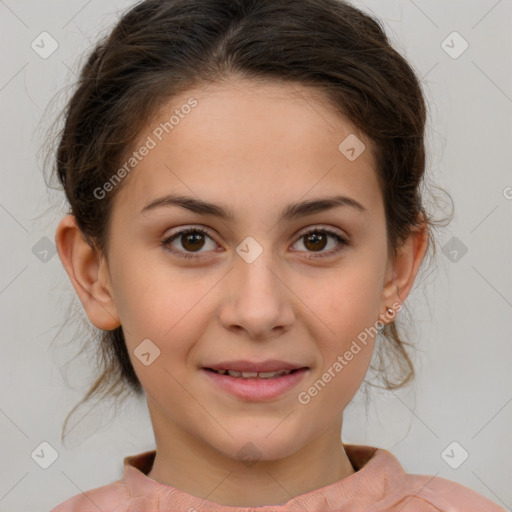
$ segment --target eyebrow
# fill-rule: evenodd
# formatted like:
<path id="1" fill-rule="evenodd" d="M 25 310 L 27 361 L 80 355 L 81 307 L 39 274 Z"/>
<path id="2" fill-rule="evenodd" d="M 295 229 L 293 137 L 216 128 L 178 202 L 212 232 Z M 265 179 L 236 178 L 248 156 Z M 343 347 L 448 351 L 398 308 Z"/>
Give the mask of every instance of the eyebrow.
<path id="1" fill-rule="evenodd" d="M 337 195 L 290 204 L 285 207 L 280 216 L 280 221 L 290 221 L 302 217 L 318 213 L 332 209 L 336 207 L 350 207 L 362 213 L 368 213 L 368 210 L 358 201 L 350 197 L 343 195 Z M 191 197 L 175 194 L 168 194 L 168 195 L 155 199 L 144 206 L 140 213 L 145 213 L 151 210 L 162 207 L 178 206 L 202 215 L 211 215 L 227 221 L 234 221 L 235 217 L 229 208 L 216 204 Z"/>

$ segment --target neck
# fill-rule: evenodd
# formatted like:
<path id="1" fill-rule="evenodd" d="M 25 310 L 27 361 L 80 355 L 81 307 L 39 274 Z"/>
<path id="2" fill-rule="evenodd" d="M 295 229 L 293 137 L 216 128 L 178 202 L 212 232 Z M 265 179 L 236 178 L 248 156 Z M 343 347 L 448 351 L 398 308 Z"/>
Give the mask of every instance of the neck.
<path id="1" fill-rule="evenodd" d="M 341 417 L 339 423 L 325 431 L 318 437 L 293 454 L 279 460 L 257 460 L 252 463 L 231 459 L 208 445 L 182 431 L 175 425 L 171 425 L 170 431 L 166 431 L 164 437 L 155 431 L 156 445 L 156 456 L 148 477 L 163 484 L 169 485 L 197 497 L 203 497 L 220 505 L 239 507 L 252 507 L 283 504 L 295 497 L 334 483 L 355 473 L 341 441 Z"/>

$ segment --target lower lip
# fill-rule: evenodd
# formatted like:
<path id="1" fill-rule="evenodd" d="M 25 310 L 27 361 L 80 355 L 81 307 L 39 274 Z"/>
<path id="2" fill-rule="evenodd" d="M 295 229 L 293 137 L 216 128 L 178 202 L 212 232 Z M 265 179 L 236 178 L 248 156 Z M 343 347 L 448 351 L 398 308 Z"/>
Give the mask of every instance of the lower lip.
<path id="1" fill-rule="evenodd" d="M 260 401 L 269 400 L 278 397 L 291 389 L 299 383 L 304 377 L 308 369 L 304 368 L 292 373 L 278 377 L 268 379 L 233 377 L 229 375 L 222 375 L 212 371 L 202 368 L 202 370 L 217 385 L 225 391 L 237 397 L 245 400 Z"/>

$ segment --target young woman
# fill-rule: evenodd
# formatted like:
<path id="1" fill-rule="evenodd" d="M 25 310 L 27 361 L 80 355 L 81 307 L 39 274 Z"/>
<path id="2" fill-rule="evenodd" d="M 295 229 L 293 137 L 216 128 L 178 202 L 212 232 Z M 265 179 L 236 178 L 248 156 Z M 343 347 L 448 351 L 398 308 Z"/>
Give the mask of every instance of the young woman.
<path id="1" fill-rule="evenodd" d="M 125 457 L 123 479 L 69 498 L 52 512 L 249 511 L 504 511 L 471 489 L 442 478 L 408 474 L 388 450 L 342 443 L 343 412 L 366 376 L 376 345 L 386 340 L 406 383 L 414 372 L 395 320 L 406 300 L 433 239 L 432 222 L 423 205 L 420 189 L 425 171 L 424 132 L 426 109 L 419 81 L 408 63 L 393 49 L 378 22 L 341 0 L 144 0 L 125 13 L 111 33 L 91 52 L 69 104 L 56 158 L 56 170 L 71 207 L 55 233 L 59 255 L 91 323 L 104 332 L 98 348 L 110 364 L 87 398 L 115 379 L 146 399 L 156 440 L 155 450 Z"/>

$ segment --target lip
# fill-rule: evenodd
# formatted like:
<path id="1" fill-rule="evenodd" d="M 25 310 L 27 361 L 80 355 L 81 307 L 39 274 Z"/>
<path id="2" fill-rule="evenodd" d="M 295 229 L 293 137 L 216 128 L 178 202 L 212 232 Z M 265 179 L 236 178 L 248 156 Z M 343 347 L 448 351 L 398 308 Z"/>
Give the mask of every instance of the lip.
<path id="1" fill-rule="evenodd" d="M 302 368 L 306 368 L 306 366 L 301 364 L 296 364 L 280 360 L 272 359 L 259 362 L 244 360 L 237 360 L 225 361 L 211 365 L 206 365 L 202 368 L 209 368 L 215 370 L 231 370 L 251 372 L 268 372 L 284 370 L 293 370 Z"/>
<path id="2" fill-rule="evenodd" d="M 301 382 L 305 376 L 309 372 L 309 368 L 303 367 L 292 373 L 278 377 L 266 379 L 258 378 L 251 378 L 233 377 L 229 375 L 222 375 L 209 370 L 205 367 L 200 369 L 218 388 L 239 398 L 248 401 L 265 401 L 274 399 L 290 390 Z M 294 369 L 294 368 L 280 368 L 278 369 Z M 237 370 L 240 371 L 252 371 L 250 370 Z M 276 370 L 266 370 L 269 371 L 278 371 Z"/>

